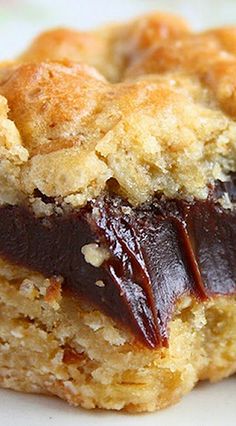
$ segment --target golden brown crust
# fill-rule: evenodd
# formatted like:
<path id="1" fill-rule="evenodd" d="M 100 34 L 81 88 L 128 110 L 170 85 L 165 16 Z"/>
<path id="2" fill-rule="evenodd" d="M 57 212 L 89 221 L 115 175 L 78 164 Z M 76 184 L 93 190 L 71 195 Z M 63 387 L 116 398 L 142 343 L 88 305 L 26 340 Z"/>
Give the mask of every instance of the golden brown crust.
<path id="1" fill-rule="evenodd" d="M 234 79 L 236 64 L 235 51 L 235 46 L 236 32 L 235 28 L 224 28 L 210 31 L 199 34 L 190 34 L 176 39 L 170 43 L 168 40 L 163 43 L 156 45 L 142 56 L 137 58 L 130 65 L 126 70 L 126 78 L 134 78 L 141 75 L 171 73 L 182 73 L 193 76 L 199 79 L 203 87 L 207 87 L 211 89 L 211 94 L 219 104 L 223 111 L 235 117 L 236 112 L 235 107 L 235 86 Z"/>
<path id="2" fill-rule="evenodd" d="M 188 27 L 186 22 L 182 18 L 167 14 L 154 13 L 134 20 L 133 22 L 108 26 L 95 31 L 85 32 L 78 31 L 66 28 L 59 28 L 48 31 L 41 34 L 35 39 L 29 47 L 19 58 L 19 62 L 41 62 L 46 60 L 60 61 L 65 59 L 77 62 L 83 62 L 95 67 L 109 80 L 114 81 L 120 80 L 124 70 L 130 60 L 130 56 L 136 56 L 146 50 L 155 43 L 162 40 L 171 39 L 177 36 L 188 32 Z"/>
<path id="3" fill-rule="evenodd" d="M 80 32 L 75 30 L 63 28 L 52 29 L 41 34 L 33 41 L 31 45 L 19 58 L 19 62 L 40 62 L 50 60 L 54 61 L 69 60 L 76 62 L 85 62 L 95 67 L 94 58 L 104 56 L 105 42 L 104 38 L 99 37 L 99 33 Z"/>
<path id="4" fill-rule="evenodd" d="M 217 179 L 225 179 L 228 173 L 236 169 L 235 79 L 235 28 L 224 28 L 197 34 L 191 33 L 183 20 L 172 16 L 153 14 L 136 20 L 130 23 L 85 33 L 61 29 L 50 31 L 39 36 L 15 64 L 0 68 L 0 94 L 7 99 L 9 107 L 9 117 L 20 132 L 22 145 L 28 152 L 29 159 L 18 166 L 18 178 L 14 192 L 28 197 L 37 189 L 48 196 L 58 197 L 66 203 L 80 206 L 104 190 L 110 177 L 116 180 L 118 190 L 133 204 L 138 204 L 147 200 L 158 190 L 169 196 L 179 196 L 205 198 L 208 193 L 208 184 Z M 116 83 L 109 82 L 91 66 L 75 63 L 70 60 L 85 62 L 95 67 L 112 81 L 121 80 Z"/>
<path id="5" fill-rule="evenodd" d="M 234 373 L 236 369 L 236 341 L 235 337 L 236 317 L 236 297 L 220 297 L 201 304 L 186 296 L 176 307 L 174 318 L 169 324 L 170 330 L 169 348 L 153 350 L 137 346 L 129 333 L 121 329 L 104 315 L 64 293 L 62 281 L 45 279 L 41 276 L 5 263 L 0 258 L 0 386 L 21 391 L 56 395 L 74 405 L 91 409 L 96 407 L 134 412 L 151 411 L 162 408 L 177 402 L 201 380 L 215 381 Z M 61 283 L 62 293 L 58 290 Z"/>
<path id="6" fill-rule="evenodd" d="M 83 129 L 91 127 L 89 120 L 94 116 L 105 93 L 106 87 L 103 77 L 97 73 L 95 69 L 82 65 L 70 63 L 41 63 L 37 64 L 32 63 L 16 67 L 13 71 L 9 71 L 8 77 L 1 85 L 1 94 L 7 97 L 9 108 L 10 106 L 9 118 L 13 120 L 21 133 L 24 143 L 31 157 L 38 154 L 46 154 L 62 148 L 70 148 L 75 145 L 80 146 L 83 142 L 87 145 L 89 141 L 83 139 Z"/>

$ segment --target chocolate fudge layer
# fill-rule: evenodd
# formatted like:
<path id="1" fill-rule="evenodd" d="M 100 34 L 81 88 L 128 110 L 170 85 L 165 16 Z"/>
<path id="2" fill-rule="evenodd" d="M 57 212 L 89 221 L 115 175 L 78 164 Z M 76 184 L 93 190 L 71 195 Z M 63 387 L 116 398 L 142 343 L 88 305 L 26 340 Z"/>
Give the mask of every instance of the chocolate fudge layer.
<path id="1" fill-rule="evenodd" d="M 60 276 L 64 277 L 64 287 L 93 304 L 114 319 L 130 328 L 138 340 L 153 348 L 168 344 L 168 323 L 174 311 L 176 301 L 185 295 L 191 295 L 202 301 L 217 295 L 236 295 L 236 214 L 233 208 L 224 209 L 221 205 L 222 197 L 227 197 L 229 203 L 236 203 L 236 174 L 231 175 L 228 182 L 217 182 L 206 201 L 195 201 L 169 200 L 162 196 L 157 196 L 149 203 L 135 208 L 120 198 L 113 196 L 103 196 L 81 208 L 61 215 L 53 214 L 49 217 L 39 218 L 28 207 L 4 205 L 0 209 L 0 255 L 9 261 L 42 273 L 45 277 Z"/>

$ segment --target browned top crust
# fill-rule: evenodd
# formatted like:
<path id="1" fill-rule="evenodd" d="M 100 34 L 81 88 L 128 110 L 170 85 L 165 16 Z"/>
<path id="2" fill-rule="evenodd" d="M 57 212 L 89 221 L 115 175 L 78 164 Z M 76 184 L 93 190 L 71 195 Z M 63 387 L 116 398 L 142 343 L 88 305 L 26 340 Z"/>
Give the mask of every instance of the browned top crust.
<path id="1" fill-rule="evenodd" d="M 228 172 L 236 170 L 236 27 L 211 30 L 198 34 L 192 33 L 182 19 L 168 15 L 154 14 L 140 18 L 128 24 L 112 26 L 87 33 L 64 29 L 57 29 L 41 34 L 23 54 L 11 65 L 2 64 L 0 75 L 0 202 L 17 203 L 23 197 L 33 197 L 35 188 L 50 197 L 56 197 L 65 203 L 80 206 L 103 191 L 111 178 L 116 181 L 115 189 L 133 204 L 138 204 L 147 200 L 158 190 L 169 196 L 193 197 L 204 198 L 208 195 L 208 185 L 216 179 L 226 180 Z"/>
<path id="2" fill-rule="evenodd" d="M 50 30 L 41 34 L 35 39 L 31 45 L 20 57 L 20 61 L 27 62 L 35 61 L 39 62 L 47 60 L 60 61 L 65 59 L 77 62 L 83 62 L 95 67 L 110 81 L 116 82 L 121 80 L 123 74 L 129 63 L 146 51 L 156 43 L 174 38 L 189 32 L 187 24 L 181 17 L 166 14 L 155 13 L 139 18 L 128 23 L 113 25 L 88 32 L 83 32 L 70 29 L 61 28 Z"/>

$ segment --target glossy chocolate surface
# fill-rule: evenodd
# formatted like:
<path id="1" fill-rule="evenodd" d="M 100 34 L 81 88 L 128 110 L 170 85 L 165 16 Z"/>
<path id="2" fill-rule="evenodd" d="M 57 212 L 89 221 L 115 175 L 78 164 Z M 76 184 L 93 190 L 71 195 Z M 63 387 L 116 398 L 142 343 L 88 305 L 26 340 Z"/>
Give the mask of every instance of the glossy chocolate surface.
<path id="1" fill-rule="evenodd" d="M 158 195 L 150 203 L 134 209 L 121 198 L 110 195 L 99 198 L 78 211 L 37 219 L 28 207 L 4 205 L 0 209 L 0 255 L 10 261 L 42 273 L 46 276 L 59 275 L 63 276 L 65 286 L 97 307 L 114 319 L 128 327 L 132 332 L 138 342 L 153 348 L 168 344 L 168 323 L 173 313 L 176 301 L 185 294 L 191 294 L 202 300 L 215 295 L 236 295 L 236 213 L 234 209 L 224 209 L 217 201 L 225 192 L 232 203 L 236 201 L 236 173 L 228 183 L 217 182 L 212 190 L 208 200 L 189 202 L 178 200 L 168 200 Z M 83 246 L 92 242 L 109 249 L 110 257 L 98 268 L 86 262 L 81 250 Z M 97 286 L 96 281 L 103 281 L 104 287 Z"/>

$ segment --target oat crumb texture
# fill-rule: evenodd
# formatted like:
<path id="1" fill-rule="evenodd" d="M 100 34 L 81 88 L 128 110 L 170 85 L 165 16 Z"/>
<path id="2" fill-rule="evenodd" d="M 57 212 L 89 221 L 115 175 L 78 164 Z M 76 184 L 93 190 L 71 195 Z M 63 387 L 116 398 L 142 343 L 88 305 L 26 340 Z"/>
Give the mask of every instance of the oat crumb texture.
<path id="1" fill-rule="evenodd" d="M 217 381 L 236 372 L 236 342 L 235 338 L 236 318 L 236 297 L 219 297 L 200 304 L 187 295 L 176 306 L 175 314 L 169 326 L 170 334 L 169 347 L 152 350 L 136 345 L 132 335 L 120 328 L 100 312 L 62 292 L 63 284 L 62 280 L 48 279 L 23 269 L 14 267 L 0 259 L 0 386 L 26 392 L 56 395 L 75 406 L 81 406 L 88 409 L 98 408 L 139 412 L 152 411 L 166 407 L 177 402 L 196 385 L 199 380 Z"/>
<path id="2" fill-rule="evenodd" d="M 38 36 L 27 50 L 13 62 L 3 63 L 0 68 L 0 202 L 16 203 L 25 198 L 31 198 L 35 203 L 35 189 L 48 196 L 74 206 L 81 206 L 104 191 L 111 182 L 118 192 L 134 205 L 147 201 L 158 190 L 169 196 L 207 198 L 208 185 L 217 179 L 226 180 L 228 172 L 236 170 L 236 27 L 225 27 L 194 34 L 181 18 L 162 14 L 152 14 L 127 23 L 110 26 L 89 32 L 82 32 L 64 28 L 48 31 Z"/>

